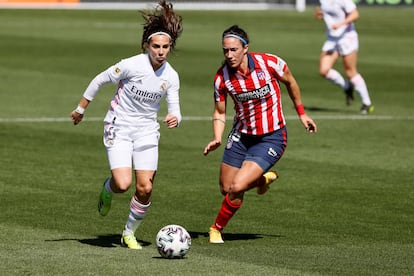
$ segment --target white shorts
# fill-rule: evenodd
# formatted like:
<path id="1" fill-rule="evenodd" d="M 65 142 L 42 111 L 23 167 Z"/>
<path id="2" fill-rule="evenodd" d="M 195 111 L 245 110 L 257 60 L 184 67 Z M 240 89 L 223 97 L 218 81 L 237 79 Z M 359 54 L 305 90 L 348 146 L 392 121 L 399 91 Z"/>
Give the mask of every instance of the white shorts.
<path id="1" fill-rule="evenodd" d="M 107 151 L 109 165 L 111 170 L 116 168 L 127 167 L 131 168 L 133 164 L 135 170 L 149 170 L 156 171 L 158 164 L 158 147 L 160 135 L 158 128 L 150 127 L 152 128 L 133 127 L 123 126 L 121 127 L 110 124 L 105 124 L 104 131 L 103 141 Z"/>
<path id="2" fill-rule="evenodd" d="M 356 31 L 352 31 L 344 34 L 343 36 L 339 37 L 328 37 L 328 38 L 323 45 L 322 50 L 324 52 L 333 52 L 337 51 L 341 56 L 344 56 L 349 54 L 355 51 L 358 51 L 359 47 L 359 44 L 358 35 Z"/>

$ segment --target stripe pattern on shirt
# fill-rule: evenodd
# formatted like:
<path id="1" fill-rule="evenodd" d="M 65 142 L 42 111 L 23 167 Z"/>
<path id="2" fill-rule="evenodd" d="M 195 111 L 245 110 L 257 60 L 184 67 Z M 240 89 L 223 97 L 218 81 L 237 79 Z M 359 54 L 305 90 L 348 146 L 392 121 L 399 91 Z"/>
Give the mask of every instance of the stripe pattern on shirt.
<path id="1" fill-rule="evenodd" d="M 242 133 L 253 135 L 261 135 L 278 130 L 286 124 L 282 109 L 280 87 L 278 79 L 282 77 L 287 67 L 285 61 L 274 55 L 262 53 L 248 53 L 249 67 L 249 71 L 245 76 L 224 65 L 217 71 L 214 82 L 215 90 L 215 102 L 225 102 L 228 95 L 233 99 L 235 111 L 235 128 Z"/>

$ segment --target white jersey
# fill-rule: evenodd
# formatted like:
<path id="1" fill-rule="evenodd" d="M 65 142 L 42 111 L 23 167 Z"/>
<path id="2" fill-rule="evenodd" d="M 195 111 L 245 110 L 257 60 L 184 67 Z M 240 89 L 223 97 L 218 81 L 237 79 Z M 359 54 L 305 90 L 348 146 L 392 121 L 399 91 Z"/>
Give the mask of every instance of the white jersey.
<path id="1" fill-rule="evenodd" d="M 118 83 L 118 87 L 114 96 L 111 101 L 109 109 L 104 119 L 105 123 L 110 123 L 120 125 L 143 127 L 159 127 L 157 120 L 157 113 L 160 108 L 160 102 L 162 98 L 166 97 L 168 109 L 168 113 L 177 116 L 179 123 L 181 120 L 181 116 L 179 102 L 179 77 L 177 73 L 167 61 L 156 71 L 153 70 L 148 54 L 140 54 L 135 56 L 122 60 L 101 73 L 94 78 L 89 85 L 83 95 L 87 99 L 92 101 L 98 92 L 101 86 L 107 83 Z"/>
<path id="2" fill-rule="evenodd" d="M 332 25 L 340 22 L 344 20 L 348 14 L 356 8 L 356 4 L 351 0 L 319 0 L 321 5 L 321 9 L 326 26 L 327 37 L 341 37 L 347 32 L 355 31 L 355 26 L 353 22 L 347 25 L 342 26 L 335 30 L 332 29 Z"/>

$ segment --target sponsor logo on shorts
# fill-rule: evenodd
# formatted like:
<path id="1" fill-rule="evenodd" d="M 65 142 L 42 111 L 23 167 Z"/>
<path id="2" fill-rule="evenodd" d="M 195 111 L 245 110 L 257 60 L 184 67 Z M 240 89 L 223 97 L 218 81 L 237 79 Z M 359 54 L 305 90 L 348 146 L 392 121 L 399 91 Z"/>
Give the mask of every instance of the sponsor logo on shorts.
<path id="1" fill-rule="evenodd" d="M 269 148 L 268 150 L 268 154 L 273 157 L 276 157 L 278 154 L 277 153 L 273 148 Z"/>

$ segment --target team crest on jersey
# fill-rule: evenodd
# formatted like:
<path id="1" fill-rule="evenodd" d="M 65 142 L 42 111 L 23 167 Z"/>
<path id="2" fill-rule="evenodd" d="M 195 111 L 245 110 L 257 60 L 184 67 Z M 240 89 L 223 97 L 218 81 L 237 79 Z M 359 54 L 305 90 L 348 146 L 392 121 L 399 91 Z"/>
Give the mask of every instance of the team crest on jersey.
<path id="1" fill-rule="evenodd" d="M 167 83 L 164 81 L 161 85 L 161 87 L 160 85 L 161 90 L 166 90 L 167 88 Z"/>
<path id="2" fill-rule="evenodd" d="M 257 76 L 259 80 L 265 80 L 265 73 L 263 71 L 259 71 L 258 73 L 257 71 Z"/>

